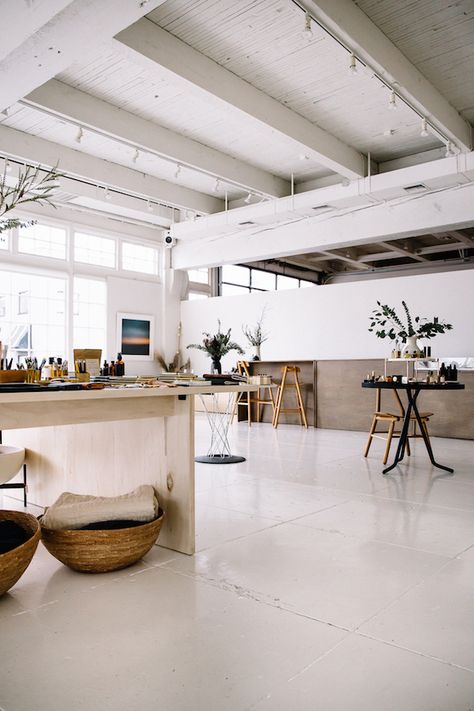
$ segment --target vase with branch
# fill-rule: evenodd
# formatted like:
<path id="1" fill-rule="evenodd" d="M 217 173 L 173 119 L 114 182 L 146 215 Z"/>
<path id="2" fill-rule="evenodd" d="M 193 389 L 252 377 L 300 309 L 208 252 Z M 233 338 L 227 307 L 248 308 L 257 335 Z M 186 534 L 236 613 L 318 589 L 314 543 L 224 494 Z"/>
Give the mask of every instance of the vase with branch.
<path id="1" fill-rule="evenodd" d="M 206 352 L 212 361 L 213 372 L 222 373 L 221 358 L 231 351 L 234 350 L 243 355 L 244 351 L 239 344 L 231 340 L 231 330 L 230 328 L 225 332 L 221 330 L 221 321 L 218 319 L 218 328 L 217 333 L 212 334 L 207 332 L 203 332 L 204 337 L 201 344 L 190 344 L 186 347 L 200 350 Z"/>
<path id="2" fill-rule="evenodd" d="M 402 300 L 402 306 L 404 313 L 404 318 L 398 315 L 394 308 L 377 301 L 378 308 L 373 310 L 370 320 L 369 332 L 374 332 L 378 338 L 388 338 L 403 343 L 402 356 L 420 352 L 417 343 L 418 338 L 430 339 L 453 328 L 452 324 L 440 320 L 438 316 L 434 316 L 432 320 L 418 316 L 412 317 L 406 302 Z"/>
<path id="3" fill-rule="evenodd" d="M 4 170 L 0 177 L 0 233 L 13 228 L 26 227 L 35 224 L 34 220 L 23 220 L 13 217 L 1 218 L 16 208 L 27 203 L 36 203 L 40 205 L 46 204 L 55 207 L 52 201 L 55 191 L 59 187 L 58 180 L 64 175 L 58 171 L 57 166 L 47 170 L 42 169 L 39 165 L 35 168 L 28 165 L 22 167 L 15 181 L 11 186 L 7 171 L 7 161 L 5 160 Z"/>
<path id="4" fill-rule="evenodd" d="M 155 357 L 162 369 L 162 372 L 167 373 L 171 373 L 190 372 L 190 358 L 184 361 L 181 355 L 180 341 L 181 341 L 182 326 L 179 322 L 177 334 L 177 348 L 172 361 L 168 362 L 164 358 L 159 351 L 155 351 Z"/>
<path id="5" fill-rule="evenodd" d="M 249 325 L 242 326 L 242 331 L 250 345 L 254 347 L 254 353 L 253 360 L 256 361 L 260 360 L 261 352 L 261 344 L 267 340 L 268 340 L 268 333 L 263 330 L 263 324 L 265 312 L 264 308 L 260 317 L 255 326 L 247 326 Z"/>

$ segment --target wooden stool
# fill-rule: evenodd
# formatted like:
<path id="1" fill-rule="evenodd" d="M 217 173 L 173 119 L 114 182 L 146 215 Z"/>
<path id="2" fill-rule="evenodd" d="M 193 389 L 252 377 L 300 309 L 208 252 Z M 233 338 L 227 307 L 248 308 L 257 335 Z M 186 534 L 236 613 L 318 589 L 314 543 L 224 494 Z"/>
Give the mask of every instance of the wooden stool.
<path id="1" fill-rule="evenodd" d="M 267 384 L 259 384 L 254 398 L 252 398 L 252 402 L 257 405 L 257 417 L 256 421 L 259 422 L 261 421 L 261 411 L 265 405 L 271 405 L 272 409 L 272 422 L 275 414 L 275 401 L 273 395 L 273 388 L 278 387 L 275 383 L 269 383 Z M 267 398 L 261 396 L 261 391 L 263 391 L 263 395 L 265 395 L 265 390 L 267 390 Z"/>
<path id="2" fill-rule="evenodd" d="M 231 417 L 231 424 L 232 424 L 239 407 L 247 407 L 247 414 L 248 426 L 251 427 L 251 407 L 252 399 L 249 392 L 241 392 L 236 395 Z M 237 366 L 238 374 L 246 377 L 248 383 L 250 382 L 249 363 L 246 361 L 237 361 Z"/>
<path id="3" fill-rule="evenodd" d="M 393 390 L 400 411 L 398 414 L 382 411 L 381 404 L 381 389 L 376 389 L 376 410 L 373 417 L 364 456 L 367 458 L 373 438 L 386 440 L 386 445 L 384 453 L 383 464 L 387 463 L 391 444 L 393 437 L 400 437 L 400 432 L 395 431 L 395 425 L 404 420 L 405 410 L 397 390 Z M 427 423 L 433 414 L 428 412 L 421 412 L 420 417 L 425 434 L 429 438 Z M 417 433 L 416 428 L 417 423 L 416 418 L 413 414 L 410 419 L 413 424 L 412 433 L 408 435 L 408 438 L 415 438 L 422 437 L 422 434 Z M 376 427 L 378 422 L 388 423 L 388 430 L 377 431 Z M 407 439 L 406 446 L 408 457 L 411 454 L 410 449 L 409 440 Z"/>
<path id="4" fill-rule="evenodd" d="M 299 381 L 298 374 L 301 369 L 297 366 L 284 366 L 282 369 L 282 380 L 278 387 L 277 397 L 272 425 L 275 429 L 278 426 L 279 418 L 281 412 L 287 413 L 292 412 L 296 412 L 299 414 L 301 423 L 307 429 L 307 421 Z M 296 408 L 283 408 L 282 404 L 285 388 L 294 388 L 298 407 Z M 287 381 L 287 376 L 292 374 L 294 377 L 294 382 Z"/>

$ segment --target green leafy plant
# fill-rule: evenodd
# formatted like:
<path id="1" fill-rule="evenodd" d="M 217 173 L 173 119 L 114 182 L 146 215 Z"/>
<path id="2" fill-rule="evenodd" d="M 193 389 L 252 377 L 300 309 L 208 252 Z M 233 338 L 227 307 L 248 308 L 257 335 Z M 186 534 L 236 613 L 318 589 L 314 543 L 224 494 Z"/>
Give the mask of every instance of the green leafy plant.
<path id="1" fill-rule="evenodd" d="M 401 301 L 404 312 L 405 324 L 393 308 L 377 300 L 378 308 L 373 310 L 370 320 L 369 332 L 375 332 L 376 336 L 380 338 L 384 338 L 388 337 L 392 340 L 401 340 L 404 344 L 408 337 L 417 336 L 415 337 L 430 339 L 453 328 L 452 325 L 439 320 L 439 317 L 435 316 L 431 322 L 426 318 L 417 316 L 413 318 L 405 301 Z"/>
<path id="2" fill-rule="evenodd" d="M 14 185 L 10 185 L 7 176 L 7 160 L 0 180 L 0 233 L 13 228 L 31 226 L 35 221 L 25 221 L 15 218 L 1 219 L 5 214 L 26 203 L 48 204 L 54 206 L 51 200 L 58 185 L 58 180 L 64 175 L 58 171 L 56 166 L 46 171 L 39 166 L 35 168 L 25 165 L 20 172 Z"/>
<path id="3" fill-rule="evenodd" d="M 261 345 L 264 341 L 268 340 L 268 333 L 264 332 L 263 327 L 263 323 L 265 311 L 265 308 L 264 308 L 259 319 L 254 327 L 250 327 L 246 325 L 242 327 L 242 331 L 244 335 L 248 341 L 252 346 L 257 347 Z"/>
<path id="4" fill-rule="evenodd" d="M 202 344 L 190 344 L 186 347 L 196 349 L 206 352 L 213 360 L 219 360 L 225 355 L 232 350 L 236 350 L 240 354 L 244 354 L 244 351 L 240 345 L 230 339 L 231 331 L 230 327 L 226 333 L 221 330 L 221 323 L 218 319 L 218 329 L 216 334 L 211 334 L 203 331 L 203 336 L 204 336 Z"/>

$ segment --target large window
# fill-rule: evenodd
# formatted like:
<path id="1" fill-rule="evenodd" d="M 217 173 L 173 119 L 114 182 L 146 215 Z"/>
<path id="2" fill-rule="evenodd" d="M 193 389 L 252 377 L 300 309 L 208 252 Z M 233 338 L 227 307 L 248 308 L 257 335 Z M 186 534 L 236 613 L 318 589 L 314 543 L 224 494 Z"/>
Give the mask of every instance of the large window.
<path id="1" fill-rule="evenodd" d="M 155 248 L 134 243 L 122 242 L 122 269 L 135 272 L 154 275 L 158 274 L 158 250 Z"/>
<path id="2" fill-rule="evenodd" d="M 267 291 L 293 289 L 314 286 L 312 282 L 289 276 L 278 274 L 268 271 L 248 267 L 240 265 L 226 265 L 221 268 L 220 295 L 225 296 L 246 294 L 256 291 Z"/>
<path id="3" fill-rule="evenodd" d="M 75 232 L 74 237 L 74 260 L 83 263 L 105 267 L 114 268 L 116 263 L 116 240 L 109 238 L 87 233 L 79 232 Z"/>
<path id="4" fill-rule="evenodd" d="M 75 348 L 101 348 L 105 355 L 106 349 L 106 281 L 75 276 L 73 288 L 73 343 Z"/>
<path id="5" fill-rule="evenodd" d="M 40 360 L 50 357 L 61 357 L 72 363 L 72 348 L 101 348 L 105 357 L 112 356 L 107 351 L 107 276 L 121 273 L 125 276 L 133 272 L 135 278 L 158 281 L 161 247 L 141 240 L 90 229 L 78 229 L 73 225 L 54 220 L 45 222 L 39 220 L 37 224 L 26 228 L 14 229 L 0 234 L 0 341 L 9 346 L 9 356 L 15 363 L 26 356 L 35 356 Z"/>
<path id="6" fill-rule="evenodd" d="M 67 247 L 67 234 L 65 229 L 45 224 L 37 224 L 27 227 L 19 228 L 18 251 L 22 253 L 64 260 L 67 255 L 66 251 Z"/>
<path id="7" fill-rule="evenodd" d="M 36 355 L 40 360 L 49 356 L 59 356 L 64 357 L 67 351 L 66 310 L 67 279 L 63 278 L 33 274 L 12 272 L 0 270 L 0 340 L 9 346 L 8 359 L 13 358 L 14 365 L 23 356 Z"/>

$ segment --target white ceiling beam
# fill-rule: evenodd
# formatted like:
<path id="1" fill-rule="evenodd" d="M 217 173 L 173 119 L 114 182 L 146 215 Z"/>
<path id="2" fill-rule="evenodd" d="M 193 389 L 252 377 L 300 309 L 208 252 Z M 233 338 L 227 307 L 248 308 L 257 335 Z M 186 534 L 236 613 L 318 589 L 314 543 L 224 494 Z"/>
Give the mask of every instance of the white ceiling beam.
<path id="1" fill-rule="evenodd" d="M 339 260 L 351 265 L 356 269 L 361 270 L 366 270 L 370 268 L 368 265 L 354 258 L 334 252 L 322 250 L 321 253 L 322 254 L 330 259 L 334 259 Z"/>
<path id="2" fill-rule="evenodd" d="M 403 98 L 411 104 L 450 140 L 454 142 L 462 151 L 470 151 L 472 147 L 472 138 L 470 126 L 451 105 L 447 100 L 360 9 L 353 0 L 301 0 L 300 5 L 326 27 L 382 78 Z"/>
<path id="3" fill-rule="evenodd" d="M 209 99 L 243 113 L 274 131 L 296 142 L 305 150 L 311 152 L 313 158 L 331 170 L 350 179 L 363 176 L 365 172 L 364 156 L 332 135 L 291 110 L 223 67 L 148 20 L 142 19 L 118 34 L 114 41 L 122 52 L 151 71 L 159 65 L 161 75 L 166 74 L 174 83 L 178 81 L 189 90 L 204 92 Z"/>
<path id="4" fill-rule="evenodd" d="M 404 257 L 409 257 L 416 261 L 424 262 L 428 260 L 424 257 L 422 257 L 419 253 L 415 253 L 407 244 L 402 247 L 395 245 L 391 242 L 380 241 L 378 244 L 389 249 L 393 251 L 397 254 Z"/>
<path id="5" fill-rule="evenodd" d="M 16 2 L 11 0 L 0 0 L 0 16 L 2 20 L 0 26 L 0 61 L 4 58 L 67 6 L 71 4 L 72 0 L 43 0 L 39 3 Z"/>
<path id="6" fill-rule="evenodd" d="M 217 212 L 223 210 L 223 201 L 216 198 L 125 167 L 45 140 L 5 126 L 0 126 L 0 155 L 30 163 L 51 166 L 59 164 L 59 170 L 69 176 L 84 180 L 95 185 L 105 186 L 132 195 L 143 196 L 157 202 L 202 213 Z"/>
<path id="7" fill-rule="evenodd" d="M 234 233 L 217 238 L 185 242 L 178 239 L 173 256 L 175 269 L 184 269 L 269 259 L 318 251 L 336 249 L 382 242 L 435 232 L 445 229 L 460 229 L 474 224 L 474 184 L 433 194 L 425 194 L 407 201 L 376 204 L 337 216 L 325 215 L 273 226 L 257 226 L 240 233 Z"/>
<path id="8" fill-rule="evenodd" d="M 0 111 L 7 109 L 18 100 L 63 70 L 76 60 L 96 50 L 117 33 L 163 3 L 166 0 L 150 0 L 144 5 L 137 0 L 75 0 L 63 9 L 7 56 L 0 64 Z M 25 4 L 20 0 L 9 3 L 17 8 Z"/>
<path id="9" fill-rule="evenodd" d="M 204 172 L 222 180 L 241 186 L 245 190 L 255 191 L 271 197 L 279 197 L 290 194 L 290 186 L 288 182 L 225 154 L 149 121 L 141 118 L 57 80 L 54 78 L 28 95 L 24 103 L 70 120 L 84 127 L 98 130 L 100 133 L 131 144 L 145 151 L 158 154 L 184 165 Z"/>
<path id="10" fill-rule="evenodd" d="M 467 246 L 472 247 L 474 246 L 474 239 L 467 235 L 455 230 L 450 231 L 446 232 L 447 236 L 451 237 L 455 239 L 459 242 Z"/>
<path id="11" fill-rule="evenodd" d="M 61 205 L 56 208 L 47 205 L 27 204 L 20 210 L 13 211 L 12 215 L 20 217 L 30 216 L 34 219 L 61 220 L 71 222 L 78 226 L 112 230 L 117 234 L 126 237 L 135 237 L 161 245 L 163 230 L 147 225 L 134 223 L 116 216 L 110 216 L 91 211 L 81 206 L 70 204 Z M 15 255 L 9 255 L 9 260 L 15 259 Z"/>

